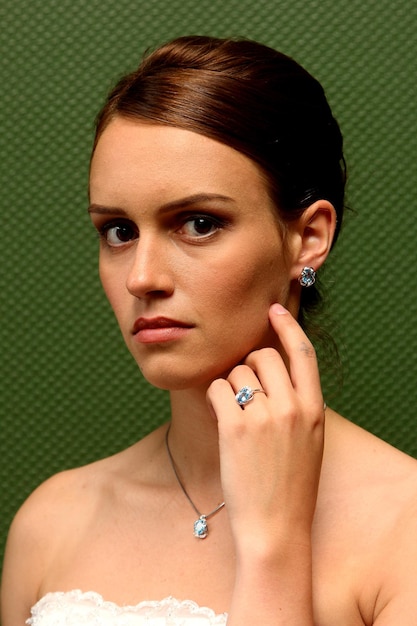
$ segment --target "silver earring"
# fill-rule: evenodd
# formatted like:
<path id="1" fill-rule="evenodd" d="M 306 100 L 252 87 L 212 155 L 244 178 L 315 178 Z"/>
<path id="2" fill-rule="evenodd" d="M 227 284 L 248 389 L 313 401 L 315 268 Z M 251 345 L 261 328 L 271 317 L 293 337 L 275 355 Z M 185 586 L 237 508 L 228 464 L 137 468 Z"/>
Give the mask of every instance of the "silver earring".
<path id="1" fill-rule="evenodd" d="M 313 286 L 316 280 L 316 274 L 315 270 L 311 267 L 304 267 L 299 277 L 299 284 L 303 287 L 309 287 Z"/>

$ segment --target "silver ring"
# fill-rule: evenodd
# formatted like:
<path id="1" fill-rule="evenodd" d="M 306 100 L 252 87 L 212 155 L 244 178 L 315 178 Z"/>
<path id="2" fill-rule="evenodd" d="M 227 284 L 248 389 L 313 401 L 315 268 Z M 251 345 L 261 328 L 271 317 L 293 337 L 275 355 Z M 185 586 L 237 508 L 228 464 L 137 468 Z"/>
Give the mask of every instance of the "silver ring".
<path id="1" fill-rule="evenodd" d="M 249 402 L 253 399 L 255 393 L 262 393 L 267 394 L 264 390 L 260 388 L 256 389 L 253 389 L 249 386 L 244 386 L 236 393 L 235 397 L 236 401 L 242 408 Z"/>

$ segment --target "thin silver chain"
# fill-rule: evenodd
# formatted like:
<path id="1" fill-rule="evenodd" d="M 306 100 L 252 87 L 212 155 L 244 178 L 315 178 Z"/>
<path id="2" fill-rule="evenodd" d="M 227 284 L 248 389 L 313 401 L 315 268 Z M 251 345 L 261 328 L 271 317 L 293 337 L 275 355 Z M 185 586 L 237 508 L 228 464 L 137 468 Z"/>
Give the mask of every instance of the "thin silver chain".
<path id="1" fill-rule="evenodd" d="M 168 441 L 168 437 L 170 430 L 170 426 L 169 424 L 166 434 L 165 439 L 166 447 L 169 459 L 174 473 L 178 483 L 189 502 L 199 518 L 203 517 L 206 519 L 208 519 L 217 513 L 221 509 L 226 505 L 224 501 L 220 504 L 212 511 L 206 515 L 203 515 L 198 509 L 187 492 L 177 472 L 176 465 L 171 453 Z"/>

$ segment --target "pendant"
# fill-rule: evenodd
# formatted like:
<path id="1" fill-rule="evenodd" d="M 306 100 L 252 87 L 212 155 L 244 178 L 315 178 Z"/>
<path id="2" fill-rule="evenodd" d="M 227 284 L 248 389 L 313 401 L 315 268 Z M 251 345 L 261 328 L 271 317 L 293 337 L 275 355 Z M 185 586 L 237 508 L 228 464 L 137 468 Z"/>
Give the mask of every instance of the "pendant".
<path id="1" fill-rule="evenodd" d="M 194 523 L 194 536 L 200 539 L 203 539 L 207 537 L 208 533 L 208 527 L 206 519 L 206 516 L 202 515 Z"/>

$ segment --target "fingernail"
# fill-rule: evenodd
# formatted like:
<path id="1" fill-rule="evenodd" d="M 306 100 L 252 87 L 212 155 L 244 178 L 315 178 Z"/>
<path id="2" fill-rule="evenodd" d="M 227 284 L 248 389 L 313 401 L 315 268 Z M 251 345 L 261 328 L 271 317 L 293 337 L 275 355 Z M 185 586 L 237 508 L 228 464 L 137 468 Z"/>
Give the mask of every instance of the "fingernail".
<path id="1" fill-rule="evenodd" d="M 281 304 L 277 303 L 276 303 L 271 306 L 271 310 L 274 314 L 279 315 L 283 315 L 288 313 L 287 309 L 284 308 Z"/>

